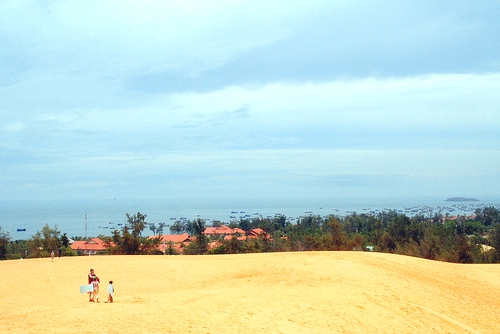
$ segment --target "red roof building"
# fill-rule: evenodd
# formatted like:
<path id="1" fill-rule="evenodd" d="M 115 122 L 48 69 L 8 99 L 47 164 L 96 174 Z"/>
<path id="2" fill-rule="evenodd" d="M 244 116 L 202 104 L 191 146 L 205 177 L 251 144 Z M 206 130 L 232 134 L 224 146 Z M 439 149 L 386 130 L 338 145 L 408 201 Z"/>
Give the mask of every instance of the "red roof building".
<path id="1" fill-rule="evenodd" d="M 86 254 L 90 255 L 95 254 L 99 251 L 101 251 L 105 250 L 109 247 L 113 247 L 113 244 L 106 244 L 105 242 L 98 238 L 93 238 L 87 241 L 83 240 L 79 241 L 74 241 L 70 246 L 70 248 L 76 251 L 81 251 L 85 254 Z"/>
<path id="2" fill-rule="evenodd" d="M 225 225 L 219 225 L 221 226 L 213 227 L 206 227 L 205 231 L 203 231 L 204 236 L 205 235 L 216 236 L 220 236 L 231 235 L 235 233 L 234 230 Z"/>
<path id="3" fill-rule="evenodd" d="M 180 235 L 176 234 L 160 235 L 160 243 L 157 248 L 160 252 L 167 253 L 170 246 L 178 253 L 182 253 L 182 249 L 190 243 L 192 242 L 192 238 L 186 233 Z M 148 238 L 156 238 L 158 237 L 152 236 Z"/>
<path id="4" fill-rule="evenodd" d="M 247 232 L 247 237 L 250 238 L 256 238 L 260 237 L 264 239 L 271 239 L 271 236 L 266 232 L 260 228 L 254 228 Z"/>
<path id="5" fill-rule="evenodd" d="M 247 232 L 239 228 L 232 229 L 224 225 L 216 227 L 207 227 L 203 233 L 204 235 L 214 237 L 222 236 L 226 240 L 233 239 L 231 238 L 235 237 L 242 242 L 248 238 L 256 238 L 260 237 L 264 239 L 271 239 L 270 235 L 260 228 L 254 228 Z"/>

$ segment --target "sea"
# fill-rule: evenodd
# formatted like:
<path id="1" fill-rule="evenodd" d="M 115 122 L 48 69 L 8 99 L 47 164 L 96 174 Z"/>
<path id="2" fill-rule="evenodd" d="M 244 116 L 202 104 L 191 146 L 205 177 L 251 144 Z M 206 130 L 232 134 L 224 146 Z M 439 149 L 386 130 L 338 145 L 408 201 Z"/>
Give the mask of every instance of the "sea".
<path id="1" fill-rule="evenodd" d="M 164 199 L 144 200 L 130 199 L 92 200 L 61 200 L 55 201 L 43 200 L 8 200 L 0 201 L 0 226 L 3 233 L 7 232 L 12 240 L 23 240 L 29 239 L 46 225 L 57 230 L 71 238 L 80 237 L 96 237 L 100 235 L 111 236 L 114 229 L 120 230 L 127 221 L 127 213 L 131 215 L 139 213 L 146 214 L 146 222 L 158 225 L 161 222 L 167 224 L 164 233 L 170 233 L 168 227 L 176 221 L 203 219 L 208 227 L 215 221 L 228 223 L 242 219 L 252 219 L 257 217 L 270 218 L 283 214 L 292 224 L 307 215 L 334 216 L 346 216 L 354 213 L 361 214 L 376 214 L 382 211 L 395 210 L 408 216 L 420 214 L 431 217 L 436 213 L 454 215 L 472 215 L 476 209 L 491 206 L 500 209 L 500 198 L 478 198 L 474 201 L 451 202 L 442 197 L 407 197 L 393 196 L 391 197 L 341 197 L 325 199 L 251 199 L 247 198 L 237 199 Z M 153 231 L 147 227 L 143 232 L 144 237 L 153 235 Z"/>

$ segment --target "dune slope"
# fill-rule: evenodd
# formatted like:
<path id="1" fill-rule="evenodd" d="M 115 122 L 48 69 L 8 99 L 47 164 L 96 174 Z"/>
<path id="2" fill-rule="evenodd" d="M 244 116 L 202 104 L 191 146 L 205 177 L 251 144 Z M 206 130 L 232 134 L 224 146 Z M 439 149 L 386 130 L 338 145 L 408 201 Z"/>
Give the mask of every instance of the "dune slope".
<path id="1" fill-rule="evenodd" d="M 499 319 L 500 301 L 500 265 L 461 265 L 388 254 L 357 252 L 303 252 L 206 256 L 99 256 L 47 259 L 1 261 L 0 268 L 5 280 L 0 286 L 2 299 L 0 317 L 0 332 L 17 333 L 283 333 L 500 333 Z M 101 281 L 100 303 L 89 303 L 87 295 L 79 293 L 79 285 L 86 284 L 86 276 L 90 268 L 94 268 Z M 113 279 L 116 291 L 114 304 L 103 303 L 107 298 L 106 286 Z"/>

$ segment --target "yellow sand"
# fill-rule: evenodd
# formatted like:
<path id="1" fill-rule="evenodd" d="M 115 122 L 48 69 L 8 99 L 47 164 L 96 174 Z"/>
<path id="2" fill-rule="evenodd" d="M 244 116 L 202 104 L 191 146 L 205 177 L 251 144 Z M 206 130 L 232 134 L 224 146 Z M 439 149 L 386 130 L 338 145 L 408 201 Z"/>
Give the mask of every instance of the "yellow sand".
<path id="1" fill-rule="evenodd" d="M 463 265 L 439 262 L 397 255 L 360 252 L 303 252 L 209 256 L 94 256 L 48 259 L 0 261 L 0 271 L 3 278 L 0 288 L 1 302 L 0 333 L 230 333 L 234 334 L 253 333 L 500 333 L 500 265 Z M 101 303 L 90 303 L 86 294 L 79 294 L 79 286 L 86 283 L 86 278 L 91 266 L 101 280 Z M 109 280 L 115 281 L 115 302 L 108 305 L 106 287 Z"/>

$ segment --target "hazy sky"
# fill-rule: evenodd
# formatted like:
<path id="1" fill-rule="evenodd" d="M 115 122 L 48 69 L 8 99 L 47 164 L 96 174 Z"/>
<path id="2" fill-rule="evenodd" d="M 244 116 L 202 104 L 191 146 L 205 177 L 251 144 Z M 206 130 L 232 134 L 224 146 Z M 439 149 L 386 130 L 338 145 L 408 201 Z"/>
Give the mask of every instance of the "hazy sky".
<path id="1" fill-rule="evenodd" d="M 496 1 L 255 1 L 27 1 L 0 1 L 0 199 L 228 198 L 239 197 L 266 198 L 399 195 L 496 196 L 500 185 L 500 3 Z"/>

